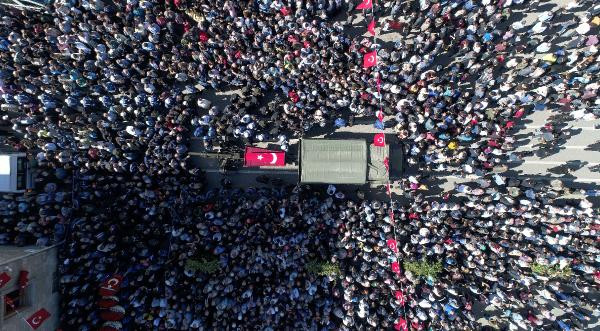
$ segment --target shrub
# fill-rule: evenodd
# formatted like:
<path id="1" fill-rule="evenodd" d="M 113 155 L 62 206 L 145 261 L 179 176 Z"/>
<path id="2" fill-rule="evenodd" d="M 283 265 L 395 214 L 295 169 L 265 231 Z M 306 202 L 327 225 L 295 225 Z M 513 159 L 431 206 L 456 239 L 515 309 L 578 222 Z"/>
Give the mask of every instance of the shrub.
<path id="1" fill-rule="evenodd" d="M 311 273 L 316 274 L 320 276 L 335 276 L 340 274 L 340 269 L 338 264 L 329 262 L 313 260 L 306 264 L 306 270 Z"/>
<path id="2" fill-rule="evenodd" d="M 573 271 L 569 268 L 560 269 L 559 265 L 550 266 L 544 265 L 537 263 L 533 263 L 531 266 L 532 273 L 542 276 L 550 278 L 566 278 L 571 277 Z"/>
<path id="3" fill-rule="evenodd" d="M 197 272 L 201 272 L 206 274 L 210 274 L 214 273 L 220 269 L 219 262 L 217 259 L 212 259 L 210 260 L 202 258 L 201 260 L 187 259 L 185 267 L 188 269 Z"/>
<path id="4" fill-rule="evenodd" d="M 419 261 L 408 261 L 403 263 L 404 270 L 410 271 L 414 275 L 418 277 L 429 277 L 436 280 L 438 274 L 442 271 L 442 263 L 439 261 L 433 262 L 429 262 L 425 260 Z"/>

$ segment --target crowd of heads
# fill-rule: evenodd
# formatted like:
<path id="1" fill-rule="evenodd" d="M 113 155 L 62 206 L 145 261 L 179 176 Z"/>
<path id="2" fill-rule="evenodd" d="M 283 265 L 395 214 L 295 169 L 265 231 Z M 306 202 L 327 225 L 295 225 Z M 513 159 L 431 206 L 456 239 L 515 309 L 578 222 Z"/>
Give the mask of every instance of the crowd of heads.
<path id="1" fill-rule="evenodd" d="M 550 328 L 584 327 L 592 319 L 589 307 L 599 307 L 591 294 L 598 287 L 598 217 L 587 200 L 560 205 L 555 201 L 565 188 L 485 175 L 496 166 L 518 159 L 513 136 L 523 115 L 558 107 L 570 119 L 591 119 L 598 116 L 598 13 L 577 14 L 577 5 L 542 13 L 530 24 L 514 19 L 530 4 L 522 1 L 391 1 L 376 10 L 379 34 L 395 36 L 392 43 L 350 33 L 358 22 L 352 1 L 333 0 L 189 1 L 90 1 L 62 0 L 37 13 L 0 6 L 0 101 L 3 112 L 0 126 L 10 132 L 2 143 L 27 154 L 37 170 L 34 190 L 21 195 L 5 194 L 0 202 L 0 244 L 59 244 L 63 329 L 171 329 L 182 330 L 238 328 L 277 329 L 387 329 L 396 327 L 401 316 L 413 329 L 480 329 L 481 305 L 503 312 L 487 322 Z M 231 140 L 247 142 L 276 141 L 287 151 L 290 138 L 309 134 L 313 128 L 351 125 L 353 117 L 373 117 L 380 108 L 406 148 L 407 163 L 429 171 L 452 169 L 482 176 L 476 182 L 456 187 L 455 200 L 423 198 L 424 181 L 408 177 L 404 186 L 408 199 L 392 203 L 349 198 L 339 191 L 275 185 L 260 188 L 207 190 L 201 170 L 189 164 L 190 139 L 200 138 L 206 151 Z M 407 270 L 396 273 L 389 267 L 397 258 L 401 263 L 427 260 L 442 265 L 438 275 L 421 276 Z M 98 286 L 115 274 L 123 276 L 121 290 L 98 307 Z M 210 103 L 205 92 L 236 90 L 225 106 Z M 377 48 L 378 66 L 368 69 L 362 68 L 363 54 Z M 569 275 L 568 279 L 551 278 L 532 271 L 543 268 Z M 333 270 L 325 276 L 306 267 L 318 263 L 329 265 Z M 388 247 L 387 239 L 398 239 L 398 253 Z M 559 316 L 542 301 L 559 307 L 565 314 Z M 107 309 L 119 318 L 105 320 Z M 339 20 L 347 11 L 349 20 Z"/>

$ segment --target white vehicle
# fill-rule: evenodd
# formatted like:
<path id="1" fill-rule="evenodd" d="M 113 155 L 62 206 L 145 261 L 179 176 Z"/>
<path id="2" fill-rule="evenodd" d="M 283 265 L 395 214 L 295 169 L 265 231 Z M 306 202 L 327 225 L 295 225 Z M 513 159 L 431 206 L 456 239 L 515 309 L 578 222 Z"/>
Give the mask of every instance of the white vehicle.
<path id="1" fill-rule="evenodd" d="M 9 153 L 7 154 L 0 154 L 0 192 L 20 193 L 33 187 L 32 169 L 30 169 L 30 165 L 25 153 Z"/>

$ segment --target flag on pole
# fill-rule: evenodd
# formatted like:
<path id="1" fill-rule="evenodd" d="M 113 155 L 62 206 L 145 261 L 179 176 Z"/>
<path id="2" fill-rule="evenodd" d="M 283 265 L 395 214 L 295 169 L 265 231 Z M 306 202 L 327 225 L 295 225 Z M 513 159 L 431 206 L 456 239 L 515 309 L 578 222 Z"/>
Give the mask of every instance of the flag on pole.
<path id="1" fill-rule="evenodd" d="M 395 291 L 394 295 L 396 299 L 400 304 L 400 305 L 404 305 L 405 303 L 404 297 L 402 292 L 398 290 L 396 291 Z"/>
<path id="2" fill-rule="evenodd" d="M 398 242 L 394 239 L 388 239 L 387 241 L 387 245 L 389 249 L 396 253 L 398 252 L 397 243 Z"/>
<path id="3" fill-rule="evenodd" d="M 104 282 L 100 288 L 99 293 L 102 296 L 114 296 L 120 289 L 121 283 L 123 279 L 124 278 L 120 275 L 116 274 L 111 277 L 104 281 Z"/>
<path id="4" fill-rule="evenodd" d="M 400 331 L 407 331 L 408 329 L 407 322 L 405 319 L 401 318 L 400 317 L 398 321 L 394 326 L 395 330 Z"/>
<path id="5" fill-rule="evenodd" d="M 373 20 L 368 24 L 368 28 L 367 26 L 369 33 L 373 36 L 375 36 L 376 35 L 375 28 L 376 25 L 375 20 Z"/>
<path id="6" fill-rule="evenodd" d="M 24 270 L 22 270 L 21 272 L 20 270 L 18 281 L 19 287 L 22 289 L 26 287 L 29 281 L 28 276 L 29 272 Z"/>
<path id="7" fill-rule="evenodd" d="M 32 329 L 36 329 L 51 315 L 48 311 L 43 308 L 42 308 L 29 317 L 26 321 Z"/>
<path id="8" fill-rule="evenodd" d="M 368 68 L 376 65 L 377 63 L 377 51 L 375 50 L 364 54 L 363 65 L 364 68 Z"/>
<path id="9" fill-rule="evenodd" d="M 392 271 L 397 274 L 400 274 L 400 266 L 398 262 L 396 261 L 394 262 L 392 262 L 391 267 Z"/>
<path id="10" fill-rule="evenodd" d="M 372 8 L 372 0 L 364 0 L 355 8 L 358 9 L 368 9 Z"/>
<path id="11" fill-rule="evenodd" d="M 14 310 L 15 306 L 14 305 L 14 301 L 7 295 L 5 295 L 5 303 L 9 306 Z"/>
<path id="12" fill-rule="evenodd" d="M 377 110 L 379 111 L 376 111 L 376 115 L 379 121 L 383 122 L 384 120 L 384 114 L 381 110 Z"/>
<path id="13" fill-rule="evenodd" d="M 1 288 L 9 282 L 11 278 L 9 274 L 5 272 L 1 272 L 3 273 L 0 273 L 0 288 Z"/>
<path id="14" fill-rule="evenodd" d="M 379 134 L 375 134 L 374 138 L 373 143 L 375 146 L 381 147 L 385 146 L 385 135 L 382 133 L 377 133 Z"/>
<path id="15" fill-rule="evenodd" d="M 275 166 L 285 166 L 285 151 L 275 151 L 266 149 L 247 146 L 245 151 L 244 162 L 245 167 Z"/>
<path id="16" fill-rule="evenodd" d="M 199 41 L 203 43 L 206 43 L 209 39 L 209 37 L 207 33 L 203 31 L 202 30 L 199 34 Z"/>

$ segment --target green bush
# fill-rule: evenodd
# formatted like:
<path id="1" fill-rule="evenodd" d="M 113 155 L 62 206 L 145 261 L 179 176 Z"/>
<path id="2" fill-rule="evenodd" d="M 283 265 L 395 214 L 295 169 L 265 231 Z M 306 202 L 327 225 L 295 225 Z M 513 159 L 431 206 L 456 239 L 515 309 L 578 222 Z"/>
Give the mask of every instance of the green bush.
<path id="1" fill-rule="evenodd" d="M 542 276 L 550 278 L 569 278 L 572 274 L 572 270 L 569 268 L 560 269 L 559 265 L 550 266 L 544 265 L 537 263 L 533 263 L 531 266 L 532 273 Z"/>
<path id="2" fill-rule="evenodd" d="M 306 270 L 311 273 L 316 274 L 320 276 L 335 276 L 340 274 L 340 270 L 339 265 L 334 263 L 322 261 L 313 260 L 306 264 Z"/>
<path id="3" fill-rule="evenodd" d="M 187 259 L 185 267 L 196 272 L 198 271 L 206 274 L 210 274 L 214 273 L 220 269 L 219 262 L 217 259 L 208 260 L 203 258 L 201 260 Z"/>
<path id="4" fill-rule="evenodd" d="M 408 261 L 403 263 L 403 266 L 406 271 L 410 271 L 414 275 L 418 277 L 429 277 L 436 280 L 438 274 L 443 270 L 441 261 L 433 262 L 429 262 L 425 260 L 420 261 Z"/>

